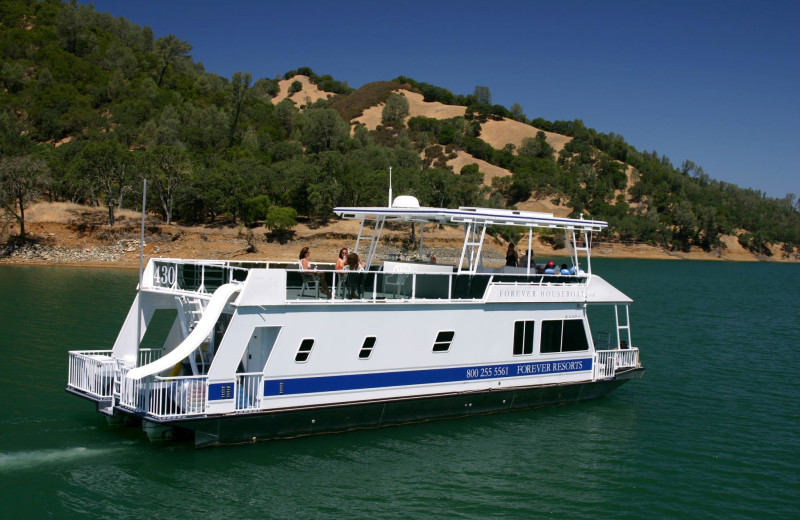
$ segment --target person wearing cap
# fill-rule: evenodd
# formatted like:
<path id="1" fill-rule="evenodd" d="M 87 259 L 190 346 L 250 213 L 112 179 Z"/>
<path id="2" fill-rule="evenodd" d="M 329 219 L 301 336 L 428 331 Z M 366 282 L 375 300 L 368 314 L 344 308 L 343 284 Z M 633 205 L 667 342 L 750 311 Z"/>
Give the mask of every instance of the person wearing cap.
<path id="1" fill-rule="evenodd" d="M 555 274 L 555 265 L 553 261 L 550 261 L 546 264 L 545 269 L 545 274 Z"/>

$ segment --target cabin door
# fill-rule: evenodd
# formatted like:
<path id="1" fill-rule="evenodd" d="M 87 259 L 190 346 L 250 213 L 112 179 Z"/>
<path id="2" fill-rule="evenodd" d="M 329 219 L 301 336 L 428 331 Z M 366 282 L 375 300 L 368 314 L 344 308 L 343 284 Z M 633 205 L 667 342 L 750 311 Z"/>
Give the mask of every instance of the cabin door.
<path id="1" fill-rule="evenodd" d="M 273 348 L 279 334 L 281 327 L 256 327 L 245 351 L 243 358 L 243 362 L 246 373 L 262 373 Z"/>

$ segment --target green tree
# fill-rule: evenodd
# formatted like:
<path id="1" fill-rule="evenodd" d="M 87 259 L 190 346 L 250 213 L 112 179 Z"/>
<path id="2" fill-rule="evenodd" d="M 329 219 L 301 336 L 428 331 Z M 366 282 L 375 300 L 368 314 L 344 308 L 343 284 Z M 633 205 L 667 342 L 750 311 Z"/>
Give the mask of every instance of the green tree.
<path id="1" fill-rule="evenodd" d="M 106 140 L 107 141 L 91 142 L 86 145 L 72 162 L 72 168 L 78 170 L 79 174 L 87 178 L 93 193 L 99 193 L 104 197 L 108 212 L 109 225 L 113 227 L 115 219 L 115 208 L 121 209 L 124 195 L 133 190 L 134 177 L 132 173 L 133 167 L 133 156 L 123 145 L 116 141 Z"/>
<path id="2" fill-rule="evenodd" d="M 476 86 L 473 95 L 475 98 L 475 102 L 485 104 L 492 105 L 492 96 L 490 90 L 488 86 Z"/>
<path id="3" fill-rule="evenodd" d="M 148 179 L 152 185 L 161 205 L 167 225 L 172 222 L 173 212 L 176 196 L 179 190 L 189 179 L 191 167 L 185 152 L 178 147 L 160 146 L 146 153 L 144 159 L 144 170 Z"/>
<path id="4" fill-rule="evenodd" d="M 316 108 L 306 110 L 303 114 L 303 142 L 308 146 L 310 151 L 315 152 L 334 149 L 349 138 L 349 125 L 344 121 L 336 110 L 331 108 Z"/>
<path id="5" fill-rule="evenodd" d="M 184 62 L 191 61 L 191 57 L 187 54 L 193 49 L 192 45 L 179 39 L 172 34 L 165 36 L 156 40 L 155 45 L 154 53 L 160 60 L 160 68 L 157 85 L 160 87 L 167 69 L 171 64 L 174 68 L 178 64 Z"/>
<path id="6" fill-rule="evenodd" d="M 19 224 L 20 230 L 19 236 L 24 238 L 26 234 L 25 227 L 25 208 L 40 195 L 42 189 L 49 184 L 49 169 L 43 160 L 30 156 L 17 156 L 0 158 L 0 206 L 3 210 L 5 224 L 10 220 L 14 220 Z"/>
<path id="7" fill-rule="evenodd" d="M 286 207 L 273 206 L 269 208 L 265 222 L 265 226 L 271 231 L 267 236 L 268 240 L 277 239 L 282 245 L 290 238 L 293 233 L 291 230 L 296 224 L 297 212 L 294 208 Z"/>
<path id="8" fill-rule="evenodd" d="M 259 195 L 259 196 L 246 200 L 243 205 L 242 220 L 247 227 L 251 226 L 258 220 L 264 220 L 266 217 L 271 204 L 270 198 L 266 195 Z"/>
<path id="9" fill-rule="evenodd" d="M 511 105 L 510 111 L 512 118 L 517 121 L 525 122 L 525 116 L 523 112 L 523 107 L 519 103 L 515 103 Z"/>
<path id="10" fill-rule="evenodd" d="M 400 126 L 409 113 L 409 103 L 407 99 L 404 95 L 396 93 L 390 94 L 382 111 L 382 122 L 385 124 L 392 124 Z"/>
<path id="11" fill-rule="evenodd" d="M 252 80 L 252 75 L 248 72 L 244 73 L 240 72 L 236 72 L 233 76 L 232 81 L 232 90 L 231 103 L 232 113 L 229 146 L 233 146 L 243 104 L 247 99 L 249 92 L 250 84 Z"/>

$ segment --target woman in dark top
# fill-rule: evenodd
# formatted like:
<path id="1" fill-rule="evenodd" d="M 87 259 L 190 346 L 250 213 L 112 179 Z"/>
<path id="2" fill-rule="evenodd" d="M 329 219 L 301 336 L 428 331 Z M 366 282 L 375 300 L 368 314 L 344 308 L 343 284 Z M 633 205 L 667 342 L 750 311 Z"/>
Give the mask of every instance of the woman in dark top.
<path id="1" fill-rule="evenodd" d="M 515 251 L 515 247 L 513 243 L 510 243 L 507 250 L 506 259 L 506 266 L 512 266 L 516 267 L 518 265 L 517 260 L 517 255 Z"/>

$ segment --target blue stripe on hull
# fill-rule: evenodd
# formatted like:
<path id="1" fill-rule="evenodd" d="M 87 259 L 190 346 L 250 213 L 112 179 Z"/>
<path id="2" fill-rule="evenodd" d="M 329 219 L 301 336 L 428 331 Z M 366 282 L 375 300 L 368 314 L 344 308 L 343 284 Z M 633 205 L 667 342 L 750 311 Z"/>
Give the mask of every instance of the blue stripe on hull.
<path id="1" fill-rule="evenodd" d="M 229 444 L 346 431 L 355 429 L 376 428 L 431 420 L 462 417 L 530 408 L 591 399 L 604 395 L 627 381 L 626 378 L 585 383 L 554 385 L 516 389 L 494 390 L 384 401 L 276 411 L 265 411 L 257 413 L 208 418 L 196 418 L 171 422 L 176 426 L 195 431 L 195 443 L 196 447 L 224 444 Z M 641 377 L 644 369 L 633 370 L 631 377 Z"/>
<path id="2" fill-rule="evenodd" d="M 264 381 L 264 396 L 289 395 L 407 386 L 442 383 L 462 382 L 487 379 L 499 379 L 535 375 L 547 375 L 592 370 L 592 358 L 565 360 L 447 368 L 378 373 L 356 374 L 284 379 L 270 379 Z"/>

